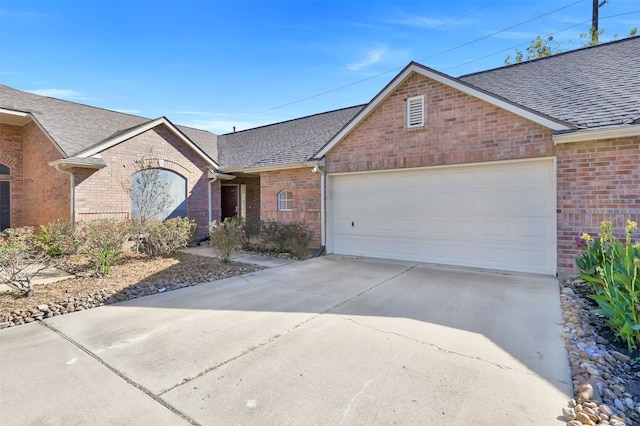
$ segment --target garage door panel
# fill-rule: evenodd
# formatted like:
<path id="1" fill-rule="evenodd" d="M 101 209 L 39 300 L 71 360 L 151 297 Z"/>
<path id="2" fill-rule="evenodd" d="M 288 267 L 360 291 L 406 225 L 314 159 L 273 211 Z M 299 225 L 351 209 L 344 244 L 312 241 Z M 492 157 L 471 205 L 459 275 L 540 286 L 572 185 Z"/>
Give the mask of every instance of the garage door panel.
<path id="1" fill-rule="evenodd" d="M 458 167 L 331 176 L 331 213 L 330 236 L 333 252 L 337 253 L 509 270 L 555 274 L 555 241 L 556 237 L 554 169 L 552 160 L 531 161 Z"/>

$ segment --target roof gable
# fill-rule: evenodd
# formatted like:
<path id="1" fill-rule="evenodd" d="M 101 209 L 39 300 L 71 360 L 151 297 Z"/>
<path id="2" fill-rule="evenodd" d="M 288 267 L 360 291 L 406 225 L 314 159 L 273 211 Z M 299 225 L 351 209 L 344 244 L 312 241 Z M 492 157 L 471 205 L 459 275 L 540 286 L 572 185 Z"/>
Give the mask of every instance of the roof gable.
<path id="1" fill-rule="evenodd" d="M 546 127 L 555 130 L 570 130 L 573 126 L 550 117 L 501 97 L 429 68 L 415 62 L 411 62 L 380 92 L 339 132 L 316 154 L 317 159 L 323 157 L 337 144 L 343 139 L 382 103 L 393 92 L 414 73 L 433 80 L 475 97 Z"/>
<path id="2" fill-rule="evenodd" d="M 207 161 L 215 163 L 217 155 L 216 136 L 212 133 L 183 126 L 175 126 L 164 117 L 156 120 L 62 100 L 21 91 L 0 84 L 0 109 L 28 114 L 35 120 L 66 157 L 75 157 L 82 153 L 90 152 L 98 146 L 106 146 L 128 134 L 133 135 L 138 130 L 160 124 L 158 120 L 166 120 L 170 128 L 201 155 L 208 157 Z"/>
<path id="3" fill-rule="evenodd" d="M 158 126 L 164 125 L 186 145 L 190 147 L 197 154 L 207 163 L 211 166 L 218 168 L 218 164 L 196 145 L 179 129 L 165 117 L 160 118 L 141 124 L 130 129 L 126 129 L 117 133 L 111 137 L 77 154 L 75 157 L 80 158 L 89 158 L 122 142 L 132 138 Z"/>

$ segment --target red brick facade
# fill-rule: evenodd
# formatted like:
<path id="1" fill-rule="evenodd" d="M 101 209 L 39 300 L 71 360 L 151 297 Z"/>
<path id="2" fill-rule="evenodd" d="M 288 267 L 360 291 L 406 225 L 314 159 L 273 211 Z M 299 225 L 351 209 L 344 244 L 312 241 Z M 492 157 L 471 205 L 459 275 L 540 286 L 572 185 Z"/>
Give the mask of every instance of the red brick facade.
<path id="1" fill-rule="evenodd" d="M 622 239 L 627 218 L 640 223 L 640 137 L 616 139 L 562 144 L 557 146 L 558 227 L 558 271 L 563 272 L 575 272 L 574 258 L 580 252 L 574 240 L 585 231 L 597 236 L 600 222 L 605 220 L 613 222 L 618 235 Z"/>
<path id="2" fill-rule="evenodd" d="M 0 124 L 0 163 L 10 168 L 10 176 L 0 176 L 0 180 L 9 181 L 11 194 L 10 199 L 10 224 L 14 227 L 24 225 L 23 180 L 22 127 L 5 124 Z"/>
<path id="3" fill-rule="evenodd" d="M 597 234 L 601 220 L 610 220 L 621 230 L 626 219 L 640 221 L 640 137 L 602 141 L 563 144 L 555 146 L 552 137 L 552 130 L 445 85 L 413 73 L 326 156 L 327 172 L 332 173 L 447 165 L 528 158 L 557 156 L 558 272 L 564 274 L 576 273 L 575 258 L 579 251 L 574 240 L 585 231 Z M 406 98 L 425 94 L 426 127 L 417 129 L 406 129 Z"/>
<path id="4" fill-rule="evenodd" d="M 48 223 L 59 217 L 70 218 L 70 177 L 60 174 L 47 163 L 60 158 L 60 153 L 55 146 L 35 123 L 31 122 L 23 126 L 0 124 L 0 163 L 10 167 L 11 173 L 9 177 L 0 177 L 1 179 L 10 181 L 11 201 L 11 227 L 35 226 Z"/>
<path id="5" fill-rule="evenodd" d="M 321 246 L 321 173 L 311 173 L 311 168 L 300 168 L 260 173 L 260 212 L 262 220 L 276 220 L 284 222 L 303 221 L 309 224 L 314 233 L 314 237 L 310 245 L 313 249 Z M 293 209 L 289 211 L 278 211 L 277 194 L 284 190 L 290 190 L 293 195 Z"/>
<path id="6" fill-rule="evenodd" d="M 101 157 L 108 166 L 97 171 L 76 170 L 76 220 L 82 221 L 106 217 L 122 219 L 128 218 L 131 210 L 131 200 L 124 188 L 129 187 L 131 175 L 137 171 L 135 160 L 150 158 L 162 168 L 173 171 L 187 179 L 187 215 L 198 223 L 198 235 L 205 235 L 208 231 L 208 174 L 206 162 L 192 150 L 165 126 L 161 125 L 114 146 L 100 153 Z M 219 196 L 214 202 L 217 209 L 214 213 L 214 220 L 219 214 Z M 212 184 L 218 195 L 220 181 Z"/>
<path id="7" fill-rule="evenodd" d="M 414 73 L 391 94 L 341 142 L 326 156 L 327 171 L 331 173 L 432 166 L 554 156 L 555 150 L 551 130 L 533 122 L 443 84 Z M 406 98 L 419 95 L 425 95 L 426 126 L 422 128 L 406 129 Z"/>

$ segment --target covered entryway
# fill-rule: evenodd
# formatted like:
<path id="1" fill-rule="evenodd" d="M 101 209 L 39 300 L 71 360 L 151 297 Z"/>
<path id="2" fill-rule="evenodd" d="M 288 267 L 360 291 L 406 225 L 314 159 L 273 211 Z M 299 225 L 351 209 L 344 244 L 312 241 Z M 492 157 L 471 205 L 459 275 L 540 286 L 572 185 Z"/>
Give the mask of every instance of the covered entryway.
<path id="1" fill-rule="evenodd" d="M 556 231 L 555 162 L 550 159 L 513 161 L 480 164 L 330 175 L 328 197 L 328 251 L 338 254 L 409 260 L 441 264 L 556 275 Z"/>
<path id="2" fill-rule="evenodd" d="M 221 202 L 222 220 L 229 218 L 238 218 L 238 206 L 239 202 L 238 195 L 238 185 L 221 185 Z"/>

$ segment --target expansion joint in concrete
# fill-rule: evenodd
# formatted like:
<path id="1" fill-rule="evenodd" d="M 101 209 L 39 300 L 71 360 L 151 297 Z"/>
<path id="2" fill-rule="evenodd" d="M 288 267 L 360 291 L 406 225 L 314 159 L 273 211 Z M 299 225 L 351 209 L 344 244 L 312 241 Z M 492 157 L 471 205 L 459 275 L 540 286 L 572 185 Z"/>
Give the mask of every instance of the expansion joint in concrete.
<path id="1" fill-rule="evenodd" d="M 156 402 L 167 409 L 191 424 L 195 426 L 200 426 L 200 424 L 196 421 L 171 405 L 145 387 L 129 378 L 122 372 L 107 363 L 97 355 L 53 326 L 44 321 L 40 321 L 39 323 L 53 332 L 57 334 L 108 369 L 130 385 L 137 389 Z"/>

